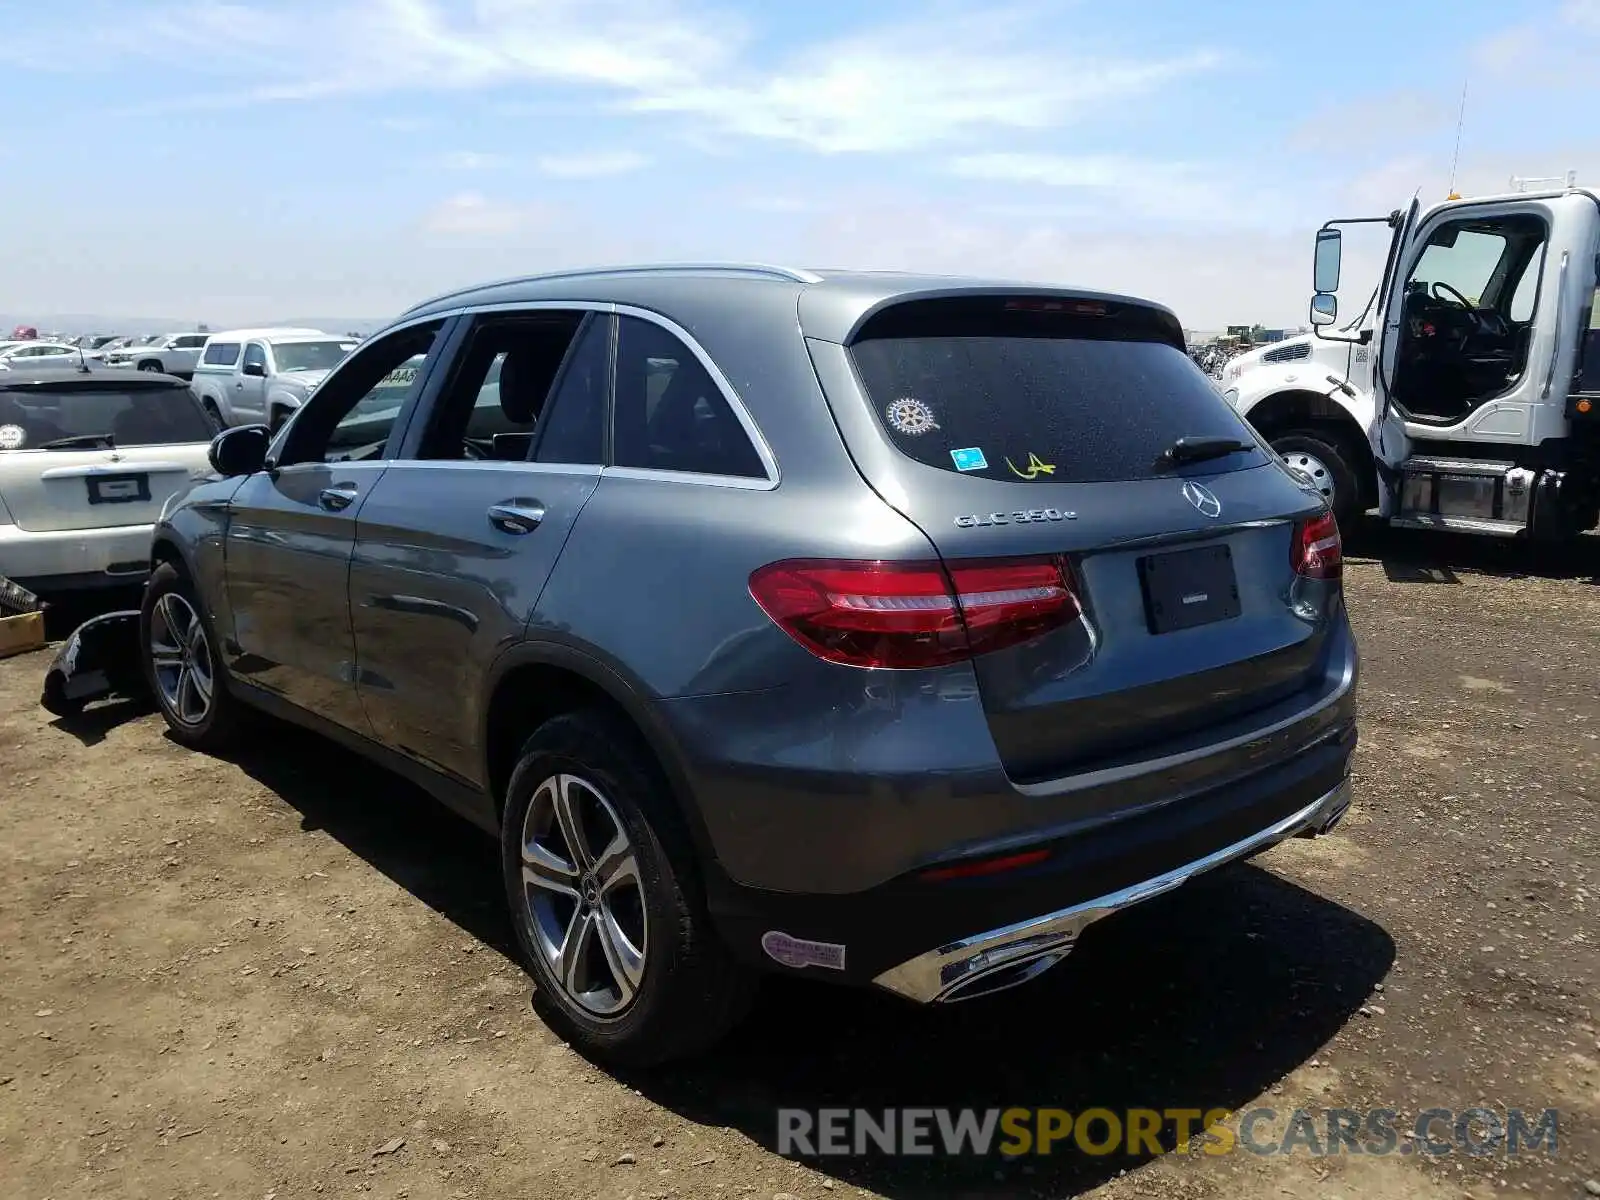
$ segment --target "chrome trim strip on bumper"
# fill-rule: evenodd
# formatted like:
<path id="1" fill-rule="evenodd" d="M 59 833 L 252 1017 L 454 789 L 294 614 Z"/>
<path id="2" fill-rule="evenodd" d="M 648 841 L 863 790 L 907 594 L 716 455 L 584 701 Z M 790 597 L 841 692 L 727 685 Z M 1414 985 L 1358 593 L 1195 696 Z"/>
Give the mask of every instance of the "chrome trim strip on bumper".
<path id="1" fill-rule="evenodd" d="M 1299 834 L 1327 832 L 1344 815 L 1352 799 L 1349 778 L 1311 804 L 1251 836 L 1153 878 L 1068 908 L 969 937 L 924 953 L 877 975 L 873 984 L 922 1004 L 962 999 L 956 993 L 985 994 L 992 989 L 974 986 L 985 977 L 1012 967 L 1016 976 L 1005 985 L 1028 980 L 1068 955 L 1085 927 L 1110 915 L 1179 887 L 1192 877 Z M 1035 971 L 1017 969 L 1037 961 L 1041 965 Z"/>

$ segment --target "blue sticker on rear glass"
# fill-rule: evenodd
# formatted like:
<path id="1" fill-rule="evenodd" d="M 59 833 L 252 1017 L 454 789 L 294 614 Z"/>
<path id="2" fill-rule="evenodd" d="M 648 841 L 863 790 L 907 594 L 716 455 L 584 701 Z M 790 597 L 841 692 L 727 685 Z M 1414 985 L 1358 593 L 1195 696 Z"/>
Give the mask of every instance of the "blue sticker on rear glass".
<path id="1" fill-rule="evenodd" d="M 983 451 L 979 448 L 951 449 L 950 455 L 958 471 L 975 471 L 987 469 L 988 465 Z"/>

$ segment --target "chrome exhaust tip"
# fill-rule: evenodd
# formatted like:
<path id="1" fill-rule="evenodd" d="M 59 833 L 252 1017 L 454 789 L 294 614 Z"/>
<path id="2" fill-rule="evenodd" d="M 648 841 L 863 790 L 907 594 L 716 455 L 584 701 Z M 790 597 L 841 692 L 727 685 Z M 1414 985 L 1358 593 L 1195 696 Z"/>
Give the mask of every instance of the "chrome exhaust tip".
<path id="1" fill-rule="evenodd" d="M 1330 794 L 1320 812 L 1314 815 L 1312 821 L 1295 836 L 1306 838 L 1313 838 L 1328 834 L 1340 823 L 1349 810 L 1353 797 L 1353 793 L 1348 777 L 1336 790 Z"/>
<path id="2" fill-rule="evenodd" d="M 965 979 L 938 998 L 937 1003 L 953 1003 L 991 995 L 1030 982 L 1068 957 L 1074 946 L 1067 946 L 1003 965 Z"/>

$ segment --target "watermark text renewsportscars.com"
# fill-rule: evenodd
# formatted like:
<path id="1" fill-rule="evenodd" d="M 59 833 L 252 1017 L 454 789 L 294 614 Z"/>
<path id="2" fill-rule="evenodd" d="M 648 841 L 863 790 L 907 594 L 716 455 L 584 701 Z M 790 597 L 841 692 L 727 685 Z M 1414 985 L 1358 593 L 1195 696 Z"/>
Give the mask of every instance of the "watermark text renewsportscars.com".
<path id="1" fill-rule="evenodd" d="M 780 1109 L 777 1115 L 777 1152 L 796 1158 L 863 1156 L 1017 1156 L 1063 1154 L 1154 1156 L 1163 1154 L 1162 1133 L 1173 1130 L 1176 1150 L 1185 1154 L 1197 1143 L 1204 1154 L 1409 1155 L 1515 1155 L 1539 1152 L 1552 1156 L 1558 1148 L 1558 1109 L 1428 1108 L 1407 1119 L 1393 1109 L 1330 1108 L 1281 1110 L 1263 1107 L 1237 1111 L 1223 1108 L 1085 1109 L 1014 1107 L 1010 1108 Z"/>

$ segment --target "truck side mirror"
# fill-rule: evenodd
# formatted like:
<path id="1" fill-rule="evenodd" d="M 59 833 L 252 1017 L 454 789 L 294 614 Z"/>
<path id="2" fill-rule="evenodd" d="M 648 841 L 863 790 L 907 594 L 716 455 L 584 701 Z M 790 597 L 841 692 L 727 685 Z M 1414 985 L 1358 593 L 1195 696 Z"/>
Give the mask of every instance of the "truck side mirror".
<path id="1" fill-rule="evenodd" d="M 1342 233 L 1336 228 L 1323 228 L 1317 232 L 1315 243 L 1314 266 L 1314 292 L 1320 295 L 1335 293 L 1339 289 L 1342 251 Z"/>
<path id="2" fill-rule="evenodd" d="M 1312 298 L 1310 309 L 1310 323 L 1317 327 L 1331 325 L 1337 320 L 1337 297 L 1327 293 L 1320 293 Z"/>
<path id="3" fill-rule="evenodd" d="M 243 364 L 241 374 L 245 376 L 260 378 L 265 378 L 267 372 L 264 363 L 248 362 Z"/>

